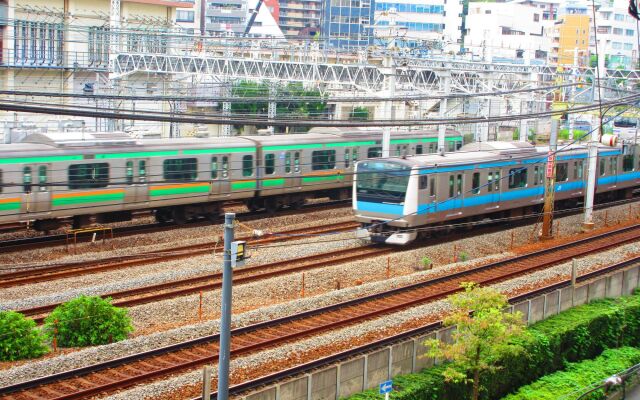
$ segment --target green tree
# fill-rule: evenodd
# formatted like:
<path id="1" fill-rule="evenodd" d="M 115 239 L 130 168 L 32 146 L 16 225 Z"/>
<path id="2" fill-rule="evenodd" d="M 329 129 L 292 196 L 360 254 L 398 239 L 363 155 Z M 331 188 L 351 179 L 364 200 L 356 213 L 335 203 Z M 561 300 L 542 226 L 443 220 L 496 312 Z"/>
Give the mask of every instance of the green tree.
<path id="1" fill-rule="evenodd" d="M 430 348 L 429 355 L 434 357 L 443 358 L 451 361 L 444 370 L 443 375 L 446 381 L 472 383 L 472 399 L 477 400 L 481 387 L 481 377 L 484 372 L 496 371 L 500 368 L 498 363 L 503 355 L 518 351 L 524 351 L 521 346 L 513 344 L 512 340 L 522 332 L 522 316 L 518 313 L 507 313 L 504 309 L 508 306 L 507 297 L 490 288 L 482 288 L 471 282 L 460 284 L 465 291 L 449 296 L 448 300 L 455 310 L 443 320 L 445 325 L 457 327 L 452 336 L 452 343 L 448 344 L 437 340 L 430 340 L 424 343 Z"/>
<path id="2" fill-rule="evenodd" d="M 44 343 L 45 337 L 36 326 L 35 322 L 31 319 L 26 318 L 24 315 L 13 311 L 4 311 L 0 313 L 0 361 L 13 361 L 21 359 L 38 357 L 48 352 L 48 348 Z"/>
<path id="3" fill-rule="evenodd" d="M 47 334 L 51 336 L 55 335 L 60 346 L 65 347 L 96 345 L 109 343 L 126 339 L 133 329 L 127 310 L 111 305 L 111 298 L 103 299 L 98 296 L 87 296 L 83 295 L 58 306 L 45 320 L 45 327 Z"/>

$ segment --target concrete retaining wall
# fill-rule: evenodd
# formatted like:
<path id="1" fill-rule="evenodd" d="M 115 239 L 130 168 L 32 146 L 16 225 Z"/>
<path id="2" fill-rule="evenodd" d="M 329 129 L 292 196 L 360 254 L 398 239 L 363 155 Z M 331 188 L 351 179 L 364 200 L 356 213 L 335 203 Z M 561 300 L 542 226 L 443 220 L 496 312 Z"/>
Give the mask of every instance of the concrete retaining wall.
<path id="1" fill-rule="evenodd" d="M 427 339 L 438 338 L 445 341 L 451 340 L 452 327 L 448 327 L 423 336 L 392 345 L 321 370 L 315 371 L 245 396 L 243 400 L 336 400 L 359 392 L 365 389 L 377 387 L 381 383 L 397 375 L 420 371 L 424 368 L 434 365 L 438 361 L 425 356 L 427 351 L 423 343 Z M 575 288 L 568 287 L 513 305 L 512 310 L 521 312 L 525 321 L 530 324 L 558 313 L 571 307 L 605 297 L 616 297 L 629 294 L 640 285 L 640 267 L 637 266 L 596 280 Z"/>

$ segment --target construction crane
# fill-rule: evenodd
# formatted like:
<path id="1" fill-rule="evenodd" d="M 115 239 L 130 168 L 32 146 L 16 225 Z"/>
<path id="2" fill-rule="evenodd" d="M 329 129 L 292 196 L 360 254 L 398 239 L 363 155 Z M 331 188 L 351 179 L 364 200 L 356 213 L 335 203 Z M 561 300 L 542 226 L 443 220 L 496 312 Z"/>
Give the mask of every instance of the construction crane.
<path id="1" fill-rule="evenodd" d="M 258 0 L 258 2 L 250 17 L 244 32 L 243 37 L 246 37 L 249 33 L 261 7 L 264 1 L 265 0 Z"/>

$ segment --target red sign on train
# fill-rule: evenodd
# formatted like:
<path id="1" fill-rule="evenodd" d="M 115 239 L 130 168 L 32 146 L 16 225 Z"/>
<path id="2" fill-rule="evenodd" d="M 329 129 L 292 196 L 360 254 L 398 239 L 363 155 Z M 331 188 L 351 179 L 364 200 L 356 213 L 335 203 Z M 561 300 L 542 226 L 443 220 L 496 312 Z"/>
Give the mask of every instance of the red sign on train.
<path id="1" fill-rule="evenodd" d="M 555 154 L 551 152 L 550 152 L 548 156 L 548 160 L 546 170 L 546 177 L 548 178 L 552 178 L 553 176 L 553 169 L 555 158 Z"/>

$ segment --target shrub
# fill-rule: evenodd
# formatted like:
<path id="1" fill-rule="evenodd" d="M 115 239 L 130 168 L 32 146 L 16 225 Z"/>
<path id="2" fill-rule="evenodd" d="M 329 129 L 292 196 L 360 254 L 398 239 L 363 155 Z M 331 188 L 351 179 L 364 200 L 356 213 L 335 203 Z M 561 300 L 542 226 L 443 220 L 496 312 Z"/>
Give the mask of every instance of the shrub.
<path id="1" fill-rule="evenodd" d="M 11 311 L 4 311 L 0 313 L 0 361 L 13 361 L 21 359 L 32 358 L 38 357 L 48 352 L 48 348 L 44 343 L 45 337 L 36 326 L 34 321 L 26 318 L 23 314 Z"/>
<path id="2" fill-rule="evenodd" d="M 616 373 L 625 370 L 640 361 L 640 349 L 629 347 L 625 347 L 618 349 L 610 349 L 605 351 L 596 359 L 568 364 L 565 370 L 545 376 L 533 383 L 522 387 L 514 394 L 506 396 L 503 400 L 554 400 L 572 393 L 572 398 L 576 398 L 581 394 L 575 389 L 587 387 L 594 383 L 599 382 Z M 605 399 L 602 391 L 598 391 L 587 397 L 591 399 Z"/>
<path id="3" fill-rule="evenodd" d="M 421 261 L 423 266 L 427 268 L 430 268 L 433 264 L 432 260 L 428 257 L 424 256 Z"/>
<path id="4" fill-rule="evenodd" d="M 459 253 L 459 255 L 458 259 L 460 262 L 464 262 L 469 260 L 469 254 L 466 252 L 463 251 Z"/>
<path id="5" fill-rule="evenodd" d="M 544 375 L 563 369 L 567 362 L 574 362 L 596 357 L 605 349 L 623 346 L 640 346 L 640 292 L 635 295 L 616 299 L 607 299 L 576 307 L 532 325 L 515 342 L 527 351 L 520 353 L 504 354 L 500 356 L 500 369 L 494 373 L 487 373 L 482 380 L 485 391 L 481 392 L 481 398 L 486 399 L 500 398 L 537 379 Z M 446 368 L 441 365 L 417 373 L 394 378 L 394 391 L 391 395 L 392 400 L 416 400 L 421 399 L 440 400 L 469 398 L 469 385 L 445 382 L 441 372 Z M 370 390 L 351 397 L 358 400 L 371 399 L 380 399 L 377 390 Z"/>
<path id="6" fill-rule="evenodd" d="M 45 320 L 46 331 L 51 337 L 54 333 L 57 328 L 56 336 L 58 345 L 64 347 L 70 347 L 105 344 L 125 339 L 133 329 L 127 310 L 112 306 L 110 298 L 104 299 L 97 296 L 81 296 L 57 307 Z"/>

